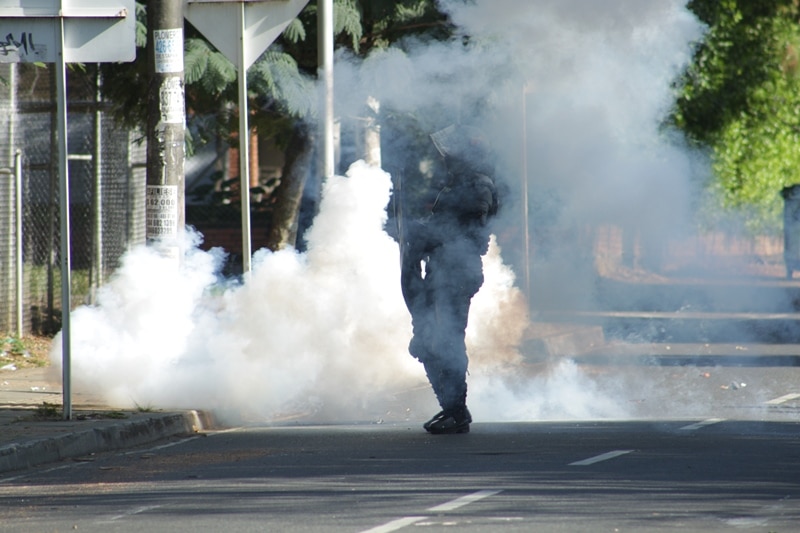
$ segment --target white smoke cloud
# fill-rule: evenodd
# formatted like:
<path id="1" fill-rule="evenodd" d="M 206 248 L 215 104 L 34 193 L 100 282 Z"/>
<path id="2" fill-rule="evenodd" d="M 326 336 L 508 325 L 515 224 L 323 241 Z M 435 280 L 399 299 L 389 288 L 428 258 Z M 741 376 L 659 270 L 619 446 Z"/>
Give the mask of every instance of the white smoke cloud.
<path id="1" fill-rule="evenodd" d="M 479 2 L 465 9 L 455 9 L 459 2 L 447 2 L 453 10 L 454 21 L 471 34 L 499 34 L 508 48 L 501 57 L 513 57 L 518 77 L 528 85 L 527 106 L 528 158 L 530 179 L 539 187 L 562 189 L 570 218 L 586 222 L 611 221 L 655 227 L 686 221 L 691 172 L 686 152 L 665 139 L 659 127 L 674 100 L 670 85 L 690 59 L 691 43 L 701 38 L 704 28 L 685 8 L 685 2 L 678 0 L 647 2 L 620 0 L 605 2 L 546 0 L 522 3 L 511 0 Z"/>
<path id="2" fill-rule="evenodd" d="M 91 391 L 112 405 L 203 408 L 236 418 L 267 420 L 293 413 L 318 412 L 333 420 L 348 420 L 385 403 L 406 402 L 410 409 L 437 409 L 420 364 L 407 353 L 411 321 L 400 294 L 398 247 L 382 230 L 392 181 L 386 173 L 357 162 L 346 177 L 335 177 L 325 184 L 321 209 L 308 236 L 308 253 L 257 251 L 251 276 L 244 284 L 232 286 L 219 279 L 220 256 L 189 246 L 179 271 L 149 247 L 130 251 L 116 275 L 101 291 L 97 306 L 77 308 L 72 317 L 72 373 L 75 391 Z M 443 1 L 457 23 L 482 46 L 467 50 L 458 42 L 411 47 L 408 54 L 384 51 L 361 63 L 340 60 L 336 68 L 336 107 L 341 116 L 359 112 L 368 94 L 403 111 L 480 94 L 501 113 L 484 125 L 503 149 L 501 165 L 514 195 L 521 170 L 521 122 L 519 118 L 523 87 L 527 85 L 527 158 L 533 187 L 558 189 L 566 205 L 564 217 L 572 222 L 601 220 L 634 221 L 642 227 L 662 228 L 667 211 L 671 221 L 686 203 L 688 163 L 684 155 L 659 137 L 658 125 L 671 99 L 669 83 L 689 57 L 691 43 L 703 30 L 678 1 L 481 0 L 469 3 Z M 484 262 L 487 281 L 473 301 L 466 341 L 471 355 L 469 405 L 477 420 L 512 420 L 621 417 L 626 413 L 624 393 L 603 389 L 568 361 L 538 372 L 519 372 L 526 364 L 518 349 L 528 319 L 522 296 L 495 240 Z M 549 287 L 548 298 L 564 298 L 558 280 Z M 61 359 L 60 342 L 56 340 L 52 357 L 56 369 Z M 570 279 L 563 288 L 581 286 L 581 280 Z M 432 413 L 412 414 L 421 421 Z"/>
<path id="3" fill-rule="evenodd" d="M 104 399 L 114 405 L 195 406 L 249 416 L 275 417 L 282 412 L 316 409 L 322 404 L 361 401 L 362 395 L 420 380 L 419 368 L 403 352 L 410 336 L 410 325 L 399 288 L 399 258 L 396 244 L 382 230 L 391 182 L 385 173 L 356 164 L 349 178 L 335 177 L 326 183 L 322 210 L 308 236 L 310 250 L 305 255 L 290 249 L 274 253 L 264 250 L 255 254 L 251 276 L 241 287 L 218 284 L 219 256 L 189 247 L 180 268 L 153 248 L 141 247 L 128 254 L 116 276 L 99 293 L 97 306 L 77 308 L 72 317 L 73 374 L 76 390 L 103 391 Z M 60 343 L 55 341 L 54 362 L 60 362 Z"/>
<path id="4" fill-rule="evenodd" d="M 391 405 L 391 397 L 416 390 L 416 397 L 399 401 L 406 410 L 433 404 L 421 366 L 405 351 L 412 331 L 399 286 L 399 257 L 397 245 L 383 230 L 391 184 L 388 174 L 358 162 L 345 177 L 335 176 L 325 184 L 321 211 L 308 235 L 309 252 L 260 250 L 255 256 L 251 276 L 243 285 L 230 286 L 217 276 L 223 258 L 218 251 L 199 251 L 190 234 L 181 266 L 155 248 L 140 247 L 127 254 L 115 277 L 99 292 L 97 305 L 79 307 L 71 316 L 73 389 L 120 407 L 179 407 L 209 409 L 224 419 L 265 421 L 312 413 L 335 420 L 381 415 L 371 404 Z M 524 382 L 513 369 L 523 361 L 516 349 L 527 323 L 521 296 L 494 240 L 485 260 L 486 283 L 475 297 L 467 335 L 473 370 L 471 404 L 486 420 L 619 414 L 612 401 L 600 402 L 572 364 L 561 365 L 550 377 L 535 376 Z M 60 339 L 56 339 L 52 356 L 55 370 L 61 362 Z M 498 412 L 497 401 L 509 405 Z"/>

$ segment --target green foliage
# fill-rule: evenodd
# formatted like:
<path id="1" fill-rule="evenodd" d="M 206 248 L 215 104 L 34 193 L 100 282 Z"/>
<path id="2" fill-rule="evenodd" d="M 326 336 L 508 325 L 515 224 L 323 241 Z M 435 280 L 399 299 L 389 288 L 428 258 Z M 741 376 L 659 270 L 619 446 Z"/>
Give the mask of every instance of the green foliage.
<path id="1" fill-rule="evenodd" d="M 675 123 L 696 143 L 710 147 L 714 177 L 709 189 L 718 195 L 719 204 L 723 209 L 742 210 L 748 213 L 747 226 L 754 231 L 776 231 L 781 225 L 782 202 L 779 192 L 785 186 L 800 182 L 800 79 L 798 75 L 798 51 L 800 47 L 799 8 L 794 0 L 692 0 L 688 5 L 709 28 L 705 38 L 697 47 L 693 60 L 678 84 L 680 92 L 673 117 Z"/>
<path id="2" fill-rule="evenodd" d="M 288 114 L 292 116 L 309 116 L 313 114 L 315 107 L 315 92 L 311 80 L 302 75 L 294 58 L 283 52 L 268 50 L 259 62 L 252 66 L 248 73 L 248 86 L 258 95 L 271 95 L 271 99 L 280 103 L 279 107 Z"/>
<path id="3" fill-rule="evenodd" d="M 9 336 L 0 341 L 0 355 L 5 356 L 28 356 L 29 353 L 24 343 L 20 338 L 13 336 Z"/>
<path id="4" fill-rule="evenodd" d="M 215 49 L 205 40 L 198 38 L 186 38 L 184 46 L 185 50 L 184 61 L 184 73 L 186 85 L 199 84 L 202 90 L 215 96 L 220 95 L 231 83 L 235 83 L 237 79 L 236 67 L 224 55 Z"/>
<path id="5" fill-rule="evenodd" d="M 118 122 L 129 129 L 142 132 L 145 130 L 147 106 L 148 78 L 147 71 L 147 60 L 145 52 L 147 41 L 147 28 L 146 5 L 141 2 L 136 2 L 136 59 L 131 63 L 104 63 L 100 65 L 103 81 L 102 91 L 104 99 L 111 104 L 110 112 Z"/>
<path id="6" fill-rule="evenodd" d="M 403 40 L 413 36 L 422 39 L 446 40 L 452 36 L 453 27 L 442 12 L 438 8 L 437 2 L 430 0 L 373 0 L 360 2 L 364 32 L 362 40 L 366 46 L 361 49 L 385 48 L 397 44 L 402 45 Z"/>
<path id="7" fill-rule="evenodd" d="M 305 40 L 307 34 L 305 28 L 302 23 L 299 19 L 293 19 L 289 24 L 284 31 L 283 38 L 292 43 L 297 43 Z"/>
<path id="8" fill-rule="evenodd" d="M 62 418 L 62 412 L 59 405 L 54 404 L 46 402 L 44 402 L 34 410 L 34 418 L 41 420 L 54 420 Z"/>
<path id="9" fill-rule="evenodd" d="M 136 47 L 142 48 L 146 47 L 147 39 L 146 10 L 144 4 L 137 2 L 135 9 L 136 15 L 135 38 Z"/>
<path id="10" fill-rule="evenodd" d="M 334 3 L 334 33 L 337 35 L 346 35 L 350 40 L 352 48 L 357 51 L 359 47 L 359 41 L 362 35 L 361 13 L 355 1 L 356 0 L 341 0 Z"/>
<path id="11" fill-rule="evenodd" d="M 304 75 L 315 74 L 317 66 L 316 2 L 310 2 L 295 20 L 290 23 L 281 36 L 250 68 L 248 79 L 251 89 L 251 109 L 266 109 L 266 117 L 287 125 L 286 118 L 301 118 L 314 112 L 315 100 L 310 79 L 303 79 Z M 450 35 L 445 16 L 437 10 L 436 0 L 334 0 L 334 27 L 337 43 L 365 56 L 372 48 L 386 47 L 410 35 L 446 38 Z M 187 107 L 192 110 L 189 120 L 202 116 L 218 115 L 221 128 L 189 127 L 193 136 L 212 135 L 224 130 L 231 117 L 229 109 L 238 102 L 236 90 L 237 75 L 234 65 L 210 44 L 191 25 L 187 23 L 184 60 Z M 146 121 L 148 86 L 145 48 L 147 43 L 147 1 L 136 2 L 136 33 L 137 57 L 134 63 L 104 65 L 104 94 L 113 104 L 115 116 L 128 126 L 142 128 Z M 284 117 L 278 118 L 275 113 L 284 113 Z"/>

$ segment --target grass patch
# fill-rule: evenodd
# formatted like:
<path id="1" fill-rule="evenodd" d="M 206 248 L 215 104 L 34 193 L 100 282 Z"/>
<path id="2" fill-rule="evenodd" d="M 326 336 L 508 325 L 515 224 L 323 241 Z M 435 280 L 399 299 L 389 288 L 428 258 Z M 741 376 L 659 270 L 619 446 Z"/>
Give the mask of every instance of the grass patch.
<path id="1" fill-rule="evenodd" d="M 11 371 L 22 368 L 27 368 L 44 367 L 49 365 L 49 354 L 53 338 L 45 336 L 28 336 L 21 338 L 11 335 L 0 335 L 0 372 L 5 371 Z"/>
<path id="2" fill-rule="evenodd" d="M 128 414 L 122 411 L 104 411 L 102 412 L 80 413 L 75 418 L 82 421 L 87 420 L 96 420 L 113 419 L 117 420 L 130 418 Z"/>
<path id="3" fill-rule="evenodd" d="M 34 418 L 41 420 L 52 420 L 59 419 L 63 418 L 63 414 L 61 410 L 59 405 L 53 404 L 47 402 L 43 402 L 42 405 L 37 407 L 34 413 Z"/>
<path id="4" fill-rule="evenodd" d="M 137 403 L 137 402 L 133 402 L 135 403 L 137 412 L 144 413 L 151 413 L 155 411 L 155 409 L 151 406 L 143 406 Z"/>

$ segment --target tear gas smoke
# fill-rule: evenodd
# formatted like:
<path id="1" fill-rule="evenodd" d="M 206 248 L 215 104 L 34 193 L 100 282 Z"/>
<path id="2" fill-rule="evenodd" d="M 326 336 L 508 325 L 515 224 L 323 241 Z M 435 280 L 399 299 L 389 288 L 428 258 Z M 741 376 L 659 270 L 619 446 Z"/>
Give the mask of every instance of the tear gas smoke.
<path id="1" fill-rule="evenodd" d="M 422 420 L 437 409 L 420 364 L 407 353 L 411 321 L 400 294 L 398 245 L 382 230 L 392 183 L 386 173 L 357 162 L 345 177 L 334 177 L 325 184 L 320 212 L 307 236 L 308 251 L 256 252 L 251 278 L 244 285 L 228 285 L 218 274 L 223 259 L 219 252 L 203 252 L 190 242 L 179 272 L 150 248 L 131 250 L 113 280 L 100 292 L 97 306 L 76 309 L 72 321 L 74 390 L 90 390 L 112 404 L 204 408 L 237 417 L 271 419 L 287 412 L 313 410 L 337 420 L 354 419 L 355 410 L 412 389 L 425 412 L 413 418 Z M 692 41 L 700 37 L 702 29 L 678 0 L 653 2 L 556 0 L 480 0 L 469 3 L 442 1 L 454 20 L 478 45 L 467 49 L 461 42 L 405 44 L 406 53 L 385 50 L 360 63 L 340 55 L 336 68 L 336 111 L 343 116 L 359 113 L 368 95 L 403 112 L 461 101 L 480 102 L 479 108 L 462 109 L 462 114 L 485 129 L 500 149 L 500 168 L 515 197 L 521 172 L 522 128 L 518 117 L 525 86 L 529 86 L 526 155 L 534 191 L 549 191 L 559 197 L 559 211 L 549 222 L 556 226 L 608 220 L 649 229 L 654 236 L 666 226 L 674 228 L 688 202 L 690 159 L 661 136 L 658 127 L 670 102 L 670 82 L 690 57 Z M 522 297 L 494 239 L 484 262 L 486 282 L 473 301 L 466 341 L 470 352 L 469 406 L 477 420 L 625 417 L 629 411 L 624 392 L 602 389 L 568 360 L 541 374 L 523 375 L 518 348 L 527 320 Z M 579 278 L 553 279 L 547 298 L 578 297 Z M 507 209 L 505 223 L 519 226 L 513 209 Z M 60 363 L 60 342 L 55 341 L 52 361 Z"/>

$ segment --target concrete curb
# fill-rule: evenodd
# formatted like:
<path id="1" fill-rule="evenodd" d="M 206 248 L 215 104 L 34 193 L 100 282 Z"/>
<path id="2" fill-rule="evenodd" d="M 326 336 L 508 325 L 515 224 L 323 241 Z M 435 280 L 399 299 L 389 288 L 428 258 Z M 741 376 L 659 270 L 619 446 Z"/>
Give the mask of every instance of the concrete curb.
<path id="1" fill-rule="evenodd" d="M 565 323 L 553 323 L 539 322 L 534 324 L 527 330 L 521 350 L 528 360 L 557 359 L 585 354 L 597 350 L 606 344 L 602 327 L 590 325 L 580 325 Z"/>
<path id="2" fill-rule="evenodd" d="M 95 453 L 113 451 L 147 444 L 173 436 L 193 434 L 212 427 L 212 420 L 208 413 L 191 410 L 185 412 L 148 415 L 138 420 L 128 421 L 116 421 L 69 433 L 54 437 L 46 437 L 12 444 L 0 447 L 0 473 L 28 468 L 39 465 L 89 455 Z"/>

